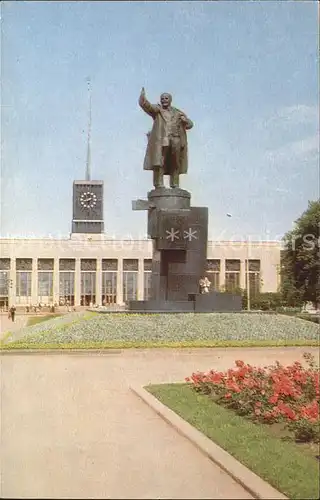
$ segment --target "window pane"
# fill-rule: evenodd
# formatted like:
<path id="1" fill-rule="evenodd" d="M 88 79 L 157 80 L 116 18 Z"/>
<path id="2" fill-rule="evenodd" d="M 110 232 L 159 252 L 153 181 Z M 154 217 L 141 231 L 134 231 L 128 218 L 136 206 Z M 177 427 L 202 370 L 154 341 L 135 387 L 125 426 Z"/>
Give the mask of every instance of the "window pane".
<path id="1" fill-rule="evenodd" d="M 75 273 L 72 271 L 64 271 L 59 273 L 59 301 L 60 305 L 66 304 L 68 301 L 70 305 L 74 305 L 74 293 Z"/>
<path id="2" fill-rule="evenodd" d="M 124 259 L 123 262 L 123 271 L 138 271 L 138 259 Z"/>
<path id="3" fill-rule="evenodd" d="M 7 271 L 0 271 L 0 295 L 3 296 L 8 296 L 9 292 L 9 283 L 10 285 L 9 276 L 9 272 Z"/>
<path id="4" fill-rule="evenodd" d="M 219 272 L 220 270 L 220 259 L 208 259 L 207 262 L 207 271 L 214 271 Z"/>
<path id="5" fill-rule="evenodd" d="M 54 259 L 38 259 L 38 265 L 37 263 L 38 270 L 43 271 L 53 271 L 54 267 Z"/>
<path id="6" fill-rule="evenodd" d="M 116 259 L 102 259 L 102 270 L 105 271 L 116 271 L 118 268 L 118 260 Z"/>
<path id="7" fill-rule="evenodd" d="M 16 276 L 16 295 L 17 297 L 22 296 L 27 297 L 31 297 L 31 286 L 32 274 L 31 272 L 27 272 L 17 271 Z"/>
<path id="8" fill-rule="evenodd" d="M 114 303 L 116 303 L 117 291 L 117 272 L 113 271 L 109 271 L 107 272 L 102 272 L 102 304 L 104 305 Z"/>
<path id="9" fill-rule="evenodd" d="M 59 267 L 60 271 L 74 271 L 75 269 L 75 259 L 59 259 Z"/>
<path id="10" fill-rule="evenodd" d="M 218 272 L 207 272 L 206 275 L 209 280 L 211 283 L 210 290 L 212 290 L 219 291 L 220 285 L 220 273 Z"/>
<path id="11" fill-rule="evenodd" d="M 226 259 L 225 264 L 226 271 L 232 272 L 239 271 L 240 271 L 240 260 L 232 259 Z"/>
<path id="12" fill-rule="evenodd" d="M 81 305 L 86 306 L 90 306 L 91 304 L 95 304 L 96 277 L 96 272 L 90 272 L 86 271 L 88 272 L 81 272 Z"/>
<path id="13" fill-rule="evenodd" d="M 149 300 L 151 297 L 151 289 L 152 273 L 148 271 L 144 272 L 144 300 Z"/>
<path id="14" fill-rule="evenodd" d="M 84 295 L 95 295 L 96 279 L 96 273 L 94 272 L 81 272 L 81 294 Z"/>
<path id="15" fill-rule="evenodd" d="M 260 292 L 260 273 L 255 273 L 251 272 L 250 271 L 249 276 L 250 296 L 252 297 L 257 296 Z"/>
<path id="16" fill-rule="evenodd" d="M 49 271 L 45 272 L 41 271 L 43 272 L 38 272 L 38 296 L 39 298 L 44 297 L 52 297 L 53 295 L 53 273 Z"/>
<path id="17" fill-rule="evenodd" d="M 0 270 L 10 270 L 10 258 L 0 258 Z"/>
<path id="18" fill-rule="evenodd" d="M 96 271 L 96 259 L 81 259 L 81 271 Z"/>
<path id="19" fill-rule="evenodd" d="M 226 291 L 231 292 L 235 291 L 235 290 L 240 288 L 240 273 L 231 273 L 229 272 L 225 274 L 225 285 Z"/>
<path id="20" fill-rule="evenodd" d="M 31 258 L 25 259 L 20 258 L 16 259 L 16 270 L 19 271 L 32 271 L 32 260 Z"/>
<path id="21" fill-rule="evenodd" d="M 260 272 L 260 260 L 249 260 L 249 271 L 258 272 Z"/>
<path id="22" fill-rule="evenodd" d="M 137 298 L 137 283 L 138 273 L 136 272 L 125 271 L 124 273 L 123 271 L 123 300 L 126 302 L 130 300 L 136 300 Z"/>
<path id="23" fill-rule="evenodd" d="M 152 271 L 152 259 L 144 259 L 144 271 Z"/>

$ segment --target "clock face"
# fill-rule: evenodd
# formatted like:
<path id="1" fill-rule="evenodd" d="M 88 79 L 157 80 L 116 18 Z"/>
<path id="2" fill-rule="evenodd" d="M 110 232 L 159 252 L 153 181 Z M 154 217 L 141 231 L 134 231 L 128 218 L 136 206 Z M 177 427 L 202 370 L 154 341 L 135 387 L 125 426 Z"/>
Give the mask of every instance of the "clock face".
<path id="1" fill-rule="evenodd" d="M 86 209 L 94 208 L 97 203 L 97 195 L 89 191 L 85 191 L 87 192 L 83 192 L 80 196 L 80 204 L 81 208 Z"/>

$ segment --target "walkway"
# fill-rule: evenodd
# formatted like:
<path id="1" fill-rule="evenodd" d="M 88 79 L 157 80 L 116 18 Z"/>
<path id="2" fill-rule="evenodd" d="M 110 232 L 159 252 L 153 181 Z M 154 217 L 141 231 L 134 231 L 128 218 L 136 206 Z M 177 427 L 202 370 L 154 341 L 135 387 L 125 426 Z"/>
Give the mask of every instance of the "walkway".
<path id="1" fill-rule="evenodd" d="M 1 313 L 0 316 L 0 339 L 2 339 L 6 332 L 10 331 L 11 332 L 18 330 L 22 328 L 26 325 L 28 318 L 28 316 L 24 314 L 20 314 L 15 316 L 15 320 L 13 323 L 12 320 L 8 318 L 8 313 Z"/>
<path id="2" fill-rule="evenodd" d="M 303 350 L 295 348 L 279 349 L 259 349 L 130 350 L 100 354 L 17 354 L 1 355 L 1 404 L 1 497 L 10 498 L 147 498 L 151 499 L 160 498 L 242 499 L 251 498 L 247 492 L 158 416 L 129 390 L 130 384 L 142 384 L 181 381 L 196 369 L 206 370 L 213 367 L 223 369 L 232 365 L 235 359 L 261 364 L 270 363 L 276 359 L 285 363 L 301 359 Z M 317 350 L 303 349 L 313 353 Z"/>

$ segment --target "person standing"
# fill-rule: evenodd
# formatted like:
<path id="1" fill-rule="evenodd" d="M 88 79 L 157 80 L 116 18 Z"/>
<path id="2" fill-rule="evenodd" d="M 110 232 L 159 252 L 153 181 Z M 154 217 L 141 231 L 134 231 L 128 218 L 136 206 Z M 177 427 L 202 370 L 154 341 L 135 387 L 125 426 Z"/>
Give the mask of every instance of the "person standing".
<path id="1" fill-rule="evenodd" d="M 16 321 L 15 320 L 15 317 L 16 309 L 14 305 L 12 305 L 10 309 L 10 314 L 12 322 Z"/>

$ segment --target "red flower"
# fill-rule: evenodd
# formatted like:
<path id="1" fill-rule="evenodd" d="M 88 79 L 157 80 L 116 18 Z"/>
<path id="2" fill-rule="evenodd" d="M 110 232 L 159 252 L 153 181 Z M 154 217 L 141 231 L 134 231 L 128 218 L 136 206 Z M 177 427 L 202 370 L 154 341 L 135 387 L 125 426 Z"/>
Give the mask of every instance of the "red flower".
<path id="1" fill-rule="evenodd" d="M 279 396 L 279 394 L 273 394 L 268 400 L 268 401 L 270 404 L 274 404 L 277 403 Z"/>
<path id="2" fill-rule="evenodd" d="M 244 361 L 240 360 L 236 360 L 235 363 L 237 367 L 241 368 L 245 365 Z"/>
<path id="3" fill-rule="evenodd" d="M 300 409 L 301 414 L 300 412 L 302 418 L 315 422 L 319 419 L 319 406 L 318 402 L 315 400 Z"/>

